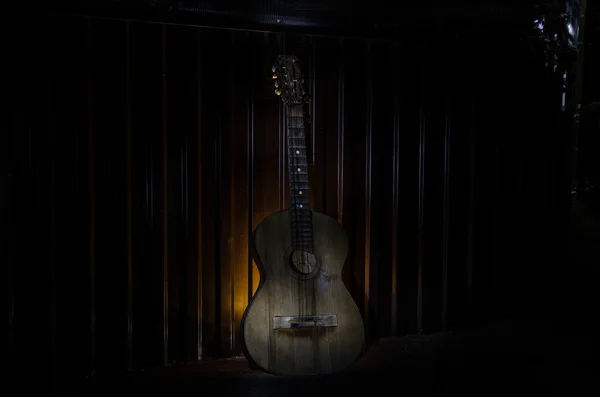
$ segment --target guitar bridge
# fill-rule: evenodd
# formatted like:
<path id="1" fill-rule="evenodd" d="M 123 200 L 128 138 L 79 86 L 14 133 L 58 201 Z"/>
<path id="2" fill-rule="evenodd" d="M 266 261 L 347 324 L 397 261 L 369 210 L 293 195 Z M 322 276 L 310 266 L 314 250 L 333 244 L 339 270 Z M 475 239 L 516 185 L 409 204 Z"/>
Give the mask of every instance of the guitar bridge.
<path id="1" fill-rule="evenodd" d="M 273 316 L 273 330 L 294 329 L 317 328 L 338 327 L 337 315 L 333 314 L 324 314 L 322 315 L 314 315 L 292 316 Z"/>

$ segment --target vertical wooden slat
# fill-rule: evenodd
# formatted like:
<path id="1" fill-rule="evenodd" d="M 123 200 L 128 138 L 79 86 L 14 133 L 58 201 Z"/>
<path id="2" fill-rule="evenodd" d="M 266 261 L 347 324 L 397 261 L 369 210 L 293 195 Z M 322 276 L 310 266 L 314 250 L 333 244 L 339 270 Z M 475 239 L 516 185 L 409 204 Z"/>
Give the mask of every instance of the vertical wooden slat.
<path id="1" fill-rule="evenodd" d="M 0 250 L 5 253 L 6 267 L 6 333 L 7 359 L 12 361 L 16 360 L 15 326 L 15 241 L 17 241 L 15 219 L 13 215 L 18 208 L 16 187 L 18 182 L 17 166 L 14 153 L 20 152 L 22 149 L 20 140 L 16 138 L 18 130 L 16 117 L 20 113 L 17 107 L 18 102 L 13 99 L 13 103 L 9 106 L 11 116 L 8 121 L 8 131 L 3 141 L 0 155 L 5 167 L 5 173 L 0 184 L 0 189 L 5 193 L 0 196 L 0 208 L 2 208 L 2 215 L 5 220 L 1 226 L 2 234 L 5 238 L 0 243 Z M 14 91 L 14 86 L 10 85 L 7 90 L 11 95 Z M 10 72 L 15 72 L 14 65 L 9 63 Z"/>
<path id="2" fill-rule="evenodd" d="M 366 58 L 370 60 L 367 66 L 367 105 L 369 109 L 366 117 L 367 127 L 366 137 L 365 172 L 365 206 L 365 239 L 369 239 L 366 248 L 365 261 L 368 267 L 368 291 L 369 313 L 367 313 L 369 339 L 374 340 L 386 334 L 390 323 L 389 294 L 391 294 L 391 284 L 389 279 L 391 262 L 390 258 L 391 230 L 389 206 L 390 207 L 392 186 L 389 182 L 392 169 L 392 158 L 389 154 L 389 149 L 393 144 L 391 131 L 393 131 L 392 104 L 391 76 L 387 73 L 390 69 L 389 58 L 386 53 L 386 44 L 373 41 L 367 46 Z M 385 273 L 385 279 L 380 278 Z"/>
<path id="3" fill-rule="evenodd" d="M 160 25 L 130 22 L 130 38 L 131 154 L 131 206 L 132 228 L 133 316 L 133 364 L 135 368 L 162 365 L 163 336 L 162 321 L 163 313 L 162 290 L 162 275 L 163 269 L 162 256 L 162 228 L 160 219 L 162 188 L 161 190 L 162 116 L 162 51 L 161 42 L 162 30 Z"/>
<path id="4" fill-rule="evenodd" d="M 17 139 L 18 125 L 17 119 L 20 114 L 19 101 L 13 100 L 9 107 L 9 116 L 6 126 L 7 130 L 0 149 L 0 155 L 5 174 L 0 181 L 0 189 L 5 193 L 0 196 L 0 208 L 2 208 L 2 215 L 5 220 L 1 226 L 2 233 L 4 237 L 0 243 L 0 249 L 6 256 L 6 326 L 6 332 L 7 360 L 14 361 L 16 353 L 15 344 L 15 268 L 15 243 L 17 239 L 14 232 L 16 228 L 13 213 L 17 211 L 16 189 L 18 164 L 14 155 L 22 150 L 21 141 Z M 9 81 L 6 93 L 12 96 L 15 91 L 16 84 Z M 12 61 L 8 63 L 9 74 L 15 73 L 17 68 Z"/>
<path id="5" fill-rule="evenodd" d="M 424 220 L 424 203 L 425 181 L 425 137 L 426 133 L 424 101 L 424 81 L 422 77 L 420 83 L 421 85 L 419 99 L 420 107 L 419 112 L 419 154 L 418 161 L 419 167 L 418 172 L 418 215 L 417 236 L 418 240 L 417 245 L 417 297 L 417 333 L 423 333 L 423 268 Z"/>
<path id="6" fill-rule="evenodd" d="M 203 307 L 204 303 L 203 296 L 203 253 L 204 249 L 203 238 L 203 183 L 203 162 L 204 158 L 203 153 L 203 99 L 202 90 L 203 86 L 202 79 L 202 30 L 197 28 L 197 44 L 196 48 L 197 60 L 197 85 L 196 89 L 197 93 L 197 171 L 198 185 L 197 206 L 197 277 L 196 281 L 197 287 L 197 360 L 202 359 L 204 354 L 203 349 Z"/>
<path id="7" fill-rule="evenodd" d="M 35 99 L 45 97 L 39 92 L 38 77 L 29 75 L 31 62 L 41 58 L 37 46 L 25 47 L 28 51 L 20 50 L 22 44 L 9 47 L 14 51 L 14 56 L 8 57 L 7 62 L 14 67 L 14 74 L 7 82 L 10 88 L 6 94 L 12 95 L 9 109 L 14 111 L 7 114 L 13 120 L 11 141 L 14 142 L 13 153 L 13 160 L 18 166 L 15 173 L 15 202 L 14 215 L 19 221 L 15 223 L 15 238 L 26 244 L 36 244 L 36 249 L 23 250 L 19 253 L 15 252 L 12 279 L 14 283 L 13 292 L 13 327 L 14 336 L 12 349 L 14 362 L 26 366 L 26 360 L 33 355 L 30 346 L 33 340 L 46 337 L 39 321 L 46 320 L 43 305 L 48 297 L 44 296 L 44 302 L 36 302 L 42 289 L 36 284 L 36 280 L 44 280 L 39 267 L 35 266 L 42 262 L 36 257 L 42 250 L 43 240 L 39 240 L 38 231 L 42 226 L 43 219 L 38 216 L 36 203 L 34 198 L 43 192 L 35 190 L 35 176 L 36 158 L 34 144 L 35 129 L 33 123 L 43 120 L 43 114 L 34 114 L 43 110 L 35 103 Z M 17 26 L 12 34 L 25 35 L 26 42 L 33 44 L 24 29 Z M 10 365 L 8 369 L 8 376 L 22 375 L 14 368 L 20 365 Z M 39 314 L 32 323 L 28 314 L 34 307 Z M 43 351 L 37 352 L 35 356 L 43 358 Z M 37 227 L 33 229 L 26 226 L 35 223 Z M 34 332 L 36 337 L 29 340 Z M 37 277 L 31 276 L 32 271 Z M 35 97 L 30 94 L 36 92 Z M 39 380 L 43 380 L 42 375 Z"/>
<path id="8" fill-rule="evenodd" d="M 180 284 L 179 298 L 181 302 L 179 323 L 180 329 L 180 360 L 187 362 L 196 362 L 200 356 L 201 310 L 200 306 L 201 248 L 202 244 L 200 240 L 201 234 L 201 169 L 199 161 L 202 157 L 200 149 L 202 113 L 201 104 L 201 82 L 199 40 L 201 39 L 198 28 L 186 27 L 181 30 L 182 36 L 180 43 L 187 48 L 193 49 L 182 54 L 182 59 L 176 58 L 182 69 L 177 83 L 180 94 L 177 99 L 180 123 L 179 146 L 181 161 L 180 177 L 181 181 L 180 191 L 181 196 L 178 222 L 181 226 L 179 239 L 183 242 L 179 245 L 178 258 L 180 265 L 180 272 L 178 280 Z"/>
<path id="9" fill-rule="evenodd" d="M 6 361 L 16 362 L 17 356 L 17 339 L 15 319 L 16 299 L 19 294 L 16 290 L 18 269 L 16 267 L 18 260 L 16 246 L 20 239 L 20 229 L 17 221 L 22 204 L 20 199 L 23 192 L 23 180 L 27 149 L 26 140 L 27 135 L 23 126 L 25 107 L 19 94 L 22 89 L 19 85 L 21 79 L 13 76 L 20 76 L 22 59 L 19 55 L 18 45 L 23 45 L 16 40 L 6 40 L 4 49 L 6 53 L 14 55 L 11 59 L 7 59 L 5 72 L 7 76 L 11 76 L 1 82 L 4 96 L 12 99 L 6 104 L 7 108 L 6 116 L 0 125 L 0 130 L 2 134 L 0 146 L 0 163 L 4 172 L 0 182 L 0 211 L 5 221 L 0 224 L 0 231 L 3 237 L 0 243 L 0 253 L 5 254 L 5 289 L 5 294 L 0 300 L 3 304 L 6 298 L 6 313 L 2 313 L 6 320 L 6 353 Z M 9 376 L 14 374 L 13 369 L 4 373 Z"/>
<path id="10" fill-rule="evenodd" d="M 311 85 L 307 88 L 311 97 L 309 116 L 312 118 L 310 126 L 310 131 L 311 137 L 310 141 L 312 154 L 312 167 L 315 167 L 316 157 L 316 124 L 314 120 L 316 103 L 315 99 L 317 94 L 317 88 L 315 76 L 317 65 L 316 48 L 315 37 L 310 35 L 309 40 L 310 44 L 309 59 L 308 63 L 309 67 L 308 73 L 309 79 L 304 79 Z"/>
<path id="11" fill-rule="evenodd" d="M 222 86 L 215 84 L 215 76 L 222 75 L 222 65 L 214 62 L 218 50 L 222 53 L 216 31 L 204 30 L 200 35 L 201 50 L 200 61 L 201 107 L 202 118 L 200 126 L 201 130 L 199 137 L 201 164 L 200 176 L 201 180 L 201 233 L 202 237 L 201 268 L 201 296 L 202 318 L 201 322 L 202 334 L 202 358 L 216 357 L 219 349 L 218 336 L 220 327 L 218 318 L 219 292 L 218 280 L 219 258 L 219 245 L 220 237 L 218 233 L 220 210 L 219 183 L 219 142 L 221 98 Z"/>
<path id="12" fill-rule="evenodd" d="M 224 356 L 231 356 L 233 349 L 234 336 L 233 325 L 234 285 L 236 252 L 234 239 L 238 240 L 235 234 L 235 198 L 236 194 L 235 171 L 235 126 L 234 115 L 236 90 L 235 83 L 235 56 L 232 52 L 235 32 L 217 32 L 215 39 L 220 46 L 228 49 L 228 56 L 224 59 L 226 63 L 222 69 L 221 89 L 224 93 L 222 99 L 220 113 L 218 136 L 218 147 L 215 152 L 219 155 L 218 168 L 218 182 L 219 186 L 218 211 L 219 218 L 217 222 L 219 242 L 217 248 L 219 256 L 218 265 L 219 278 L 218 279 L 219 299 L 217 312 L 219 317 L 219 340 L 220 354 Z"/>
<path id="13" fill-rule="evenodd" d="M 296 53 L 300 59 L 301 63 L 307 65 L 306 70 L 303 70 L 305 87 L 311 100 L 306 114 L 305 127 L 307 131 L 306 137 L 310 152 L 307 156 L 308 172 L 309 181 L 312 186 L 320 186 L 320 189 L 310 191 L 317 194 L 311 194 L 309 198 L 310 207 L 315 211 L 327 214 L 328 194 L 331 190 L 331 186 L 325 182 L 327 175 L 327 162 L 331 160 L 327 158 L 328 156 L 327 150 L 326 135 L 323 125 L 326 119 L 325 113 L 322 109 L 326 108 L 328 86 L 325 84 L 321 84 L 318 90 L 315 89 L 318 76 L 323 72 L 323 63 L 322 51 L 317 51 L 317 38 L 309 38 L 308 42 L 309 46 L 308 50 L 300 54 Z M 317 150 L 322 152 L 320 158 L 316 161 L 316 154 Z M 319 58 L 319 69 L 316 68 L 316 58 Z"/>
<path id="14" fill-rule="evenodd" d="M 163 365 L 168 365 L 169 361 L 169 298 L 168 291 L 169 286 L 168 237 L 168 171 L 167 108 L 167 26 L 163 23 L 161 40 L 162 52 L 162 148 L 162 206 L 163 210 L 162 217 L 163 239 L 163 284 L 162 288 L 163 300 Z"/>
<path id="15" fill-rule="evenodd" d="M 247 199 L 248 205 L 248 218 L 247 239 L 248 245 L 247 254 L 248 280 L 247 303 L 251 299 L 255 290 L 255 283 L 257 286 L 259 275 L 255 269 L 257 267 L 253 264 L 252 251 L 252 237 L 254 225 L 255 179 L 255 158 L 254 160 L 255 150 L 254 142 L 255 136 L 255 108 L 256 82 L 255 78 L 256 74 L 257 59 L 256 52 L 256 41 L 257 35 L 252 34 L 249 39 L 248 47 L 251 54 L 250 59 L 250 72 L 249 77 L 251 82 L 249 91 L 248 100 L 247 129 L 247 157 L 248 179 L 248 195 Z"/>
<path id="16" fill-rule="evenodd" d="M 254 138 L 253 142 L 254 152 L 253 206 L 252 226 L 253 230 L 266 216 L 281 209 L 283 205 L 282 191 L 285 187 L 282 183 L 281 172 L 284 168 L 282 161 L 279 139 L 282 129 L 281 105 L 278 97 L 274 94 L 271 67 L 279 51 L 279 38 L 276 34 L 265 33 L 257 37 L 255 50 L 256 54 L 253 79 L 256 83 L 254 94 Z M 259 286 L 260 274 L 256 264 L 254 264 L 252 274 L 252 294 L 254 294 Z"/>
<path id="17" fill-rule="evenodd" d="M 90 375 L 94 375 L 96 368 L 96 286 L 95 277 L 96 273 L 95 258 L 95 173 L 95 152 L 94 147 L 95 137 L 94 130 L 93 71 L 93 48 L 92 19 L 88 17 L 87 30 L 87 66 L 88 70 L 87 83 L 87 112 L 89 124 L 88 127 L 88 158 L 89 214 L 89 274 L 90 294 L 89 298 L 90 306 Z"/>
<path id="18" fill-rule="evenodd" d="M 131 131 L 131 88 L 130 75 L 131 71 L 130 58 L 130 23 L 126 21 L 126 35 L 125 39 L 126 63 L 126 162 L 126 233 L 127 267 L 127 369 L 131 371 L 133 368 L 133 258 L 132 235 L 132 173 L 131 154 L 132 150 Z"/>
<path id="19" fill-rule="evenodd" d="M 365 152 L 365 174 L 364 229 L 364 310 L 364 321 L 366 325 L 366 338 L 369 339 L 370 319 L 370 302 L 371 280 L 371 187 L 372 177 L 371 173 L 372 167 L 372 138 L 373 116 L 373 98 L 372 75 L 372 62 L 371 58 L 372 52 L 372 41 L 368 41 L 367 45 L 366 90 L 366 131 Z"/>
<path id="20" fill-rule="evenodd" d="M 440 72 L 431 66 L 434 57 L 427 55 L 423 62 L 427 63 L 422 69 L 424 73 L 424 86 L 426 94 L 423 101 L 425 117 L 424 121 L 425 137 L 423 141 L 422 176 L 423 199 L 422 206 L 421 244 L 422 266 L 421 272 L 422 320 L 422 332 L 427 333 L 440 329 L 442 325 L 443 287 L 444 247 L 444 200 L 445 174 L 444 152 L 446 126 L 445 113 L 445 97 L 449 78 L 444 78 L 447 72 Z M 442 52 L 444 48 L 439 48 L 438 52 Z"/>
<path id="21" fill-rule="evenodd" d="M 399 261 L 398 252 L 398 236 L 399 220 L 398 211 L 399 207 L 400 181 L 399 177 L 400 171 L 400 105 L 398 95 L 399 86 L 398 77 L 399 72 L 395 71 L 393 75 L 393 127 L 392 164 L 393 168 L 392 175 L 392 191 L 391 226 L 392 232 L 391 251 L 391 299 L 390 330 L 392 337 L 398 334 L 398 299 L 397 292 L 398 287 L 397 282 Z M 395 61 L 397 54 L 398 48 L 394 46 L 392 50 L 393 54 L 392 59 Z"/>
<path id="22" fill-rule="evenodd" d="M 58 26 L 55 32 L 57 36 L 51 41 L 57 45 L 52 50 L 54 62 L 52 72 L 54 88 L 52 98 L 54 105 L 53 114 L 55 131 L 61 131 L 55 135 L 55 203 L 54 207 L 56 224 L 55 257 L 56 265 L 56 311 L 57 375 L 58 379 L 64 380 L 68 375 L 80 378 L 87 375 L 89 354 L 88 349 L 83 349 L 89 342 L 88 267 L 80 265 L 87 262 L 88 229 L 87 220 L 87 171 L 86 96 L 86 21 L 82 19 L 65 18 L 52 22 Z M 73 362 L 83 363 L 75 368 L 70 368 Z M 74 31 L 84 33 L 75 35 L 70 33 Z"/>
<path id="23" fill-rule="evenodd" d="M 450 197 L 450 161 L 451 139 L 451 128 L 450 115 L 451 111 L 450 106 L 451 101 L 447 101 L 445 133 L 444 140 L 444 176 L 443 199 L 443 206 L 442 257 L 442 330 L 447 331 L 448 302 L 448 273 L 449 237 Z"/>
<path id="24" fill-rule="evenodd" d="M 0 254 L 5 255 L 5 287 L 6 291 L 4 296 L 0 299 L 0 304 L 4 310 L 4 303 L 6 311 L 2 313 L 6 320 L 6 332 L 4 342 L 7 349 L 6 359 L 14 361 L 15 357 L 14 321 L 15 297 L 14 284 L 15 280 L 14 275 L 14 249 L 16 237 L 14 232 L 16 228 L 12 214 L 17 210 L 14 187 L 18 169 L 14 154 L 21 150 L 20 140 L 16 139 L 18 128 L 18 120 L 22 108 L 19 102 L 15 97 L 17 83 L 13 79 L 1 82 L 4 95 L 14 98 L 7 106 L 8 116 L 0 125 L 0 129 L 3 133 L 0 143 L 0 165 L 4 173 L 0 179 L 0 191 L 4 192 L 0 197 L 0 214 L 5 221 L 0 224 L 0 232 L 4 238 L 0 240 Z M 20 69 L 14 59 L 6 63 L 6 73 L 12 76 Z M 8 43 L 4 50 L 11 54 L 15 53 L 16 47 Z"/>
<path id="25" fill-rule="evenodd" d="M 167 61 L 167 110 L 168 148 L 167 153 L 168 173 L 168 225 L 168 295 L 169 362 L 179 362 L 197 359 L 197 335 L 190 339 L 190 335 L 195 334 L 196 310 L 197 269 L 195 232 L 197 215 L 195 212 L 196 206 L 189 207 L 189 199 L 196 200 L 197 183 L 196 166 L 190 167 L 190 163 L 196 163 L 197 118 L 196 114 L 197 90 L 196 79 L 198 75 L 196 64 L 198 56 L 195 51 L 181 51 L 181 48 L 195 48 L 197 36 L 194 28 L 186 26 L 170 26 L 168 30 Z"/>
<path id="26" fill-rule="evenodd" d="M 227 245 L 229 272 L 227 305 L 222 312 L 227 319 L 228 337 L 228 349 L 223 352 L 227 356 L 235 355 L 236 333 L 236 326 L 235 322 L 236 312 L 236 288 L 238 284 L 240 251 L 238 245 L 245 229 L 239 230 L 237 224 L 247 218 L 238 213 L 237 209 L 238 195 L 245 197 L 243 193 L 243 180 L 236 180 L 239 162 L 237 160 L 239 142 L 244 140 L 237 139 L 238 131 L 236 123 L 238 118 L 236 113 L 237 107 L 237 98 L 243 91 L 237 84 L 237 73 L 240 68 L 237 63 L 239 52 L 236 44 L 238 32 L 230 32 L 228 39 L 231 57 L 230 62 L 230 98 L 228 98 L 229 110 L 229 124 L 227 142 L 226 152 L 232 156 L 228 158 L 226 168 L 228 172 L 229 196 L 229 227 L 227 239 L 230 243 Z M 245 265 L 242 274 L 246 276 Z M 241 299 L 245 299 L 245 294 L 241 294 Z M 246 201 L 240 200 L 244 206 Z M 245 165 L 246 161 L 240 162 Z M 240 230 L 242 235 L 237 234 Z M 243 282 L 242 287 L 247 285 Z"/>
<path id="27" fill-rule="evenodd" d="M 279 129 L 278 138 L 279 160 L 279 190 L 280 194 L 279 203 L 279 210 L 285 209 L 287 205 L 287 201 L 286 201 L 288 193 L 287 184 L 287 170 L 286 129 L 285 107 L 281 101 L 278 101 L 279 107 Z M 280 54 L 285 54 L 286 48 L 286 37 L 285 33 L 277 33 L 276 35 L 278 47 L 278 54 L 274 54 L 271 56 L 273 64 L 276 60 L 276 56 Z M 271 92 L 273 92 L 273 88 L 271 88 Z"/>
<path id="28" fill-rule="evenodd" d="M 126 366 L 127 350 L 127 259 L 126 208 L 126 110 L 125 23 L 121 21 L 99 21 L 93 30 L 93 38 L 95 47 L 94 66 L 94 111 L 96 116 L 94 120 L 95 173 L 96 213 L 95 223 L 96 285 L 97 354 L 99 371 L 104 373 L 124 370 Z"/>
<path id="29" fill-rule="evenodd" d="M 306 75 L 310 80 L 310 85 L 319 88 L 313 88 L 314 94 L 312 98 L 312 128 L 315 132 L 313 137 L 315 156 L 313 166 L 309 168 L 309 176 L 311 184 L 315 189 L 311 195 L 312 209 L 337 219 L 338 215 L 338 179 L 337 170 L 339 165 L 338 156 L 338 92 L 338 62 L 337 39 L 327 38 L 316 38 L 311 44 L 315 48 L 311 53 L 316 60 L 313 75 Z"/>
<path id="30" fill-rule="evenodd" d="M 250 81 L 251 69 L 248 65 L 251 55 L 249 51 L 251 40 L 248 32 L 236 32 L 231 34 L 231 52 L 233 56 L 232 63 L 230 123 L 227 151 L 232 155 L 229 161 L 230 194 L 231 226 L 230 232 L 231 302 L 230 310 L 231 338 L 231 354 L 236 355 L 242 354 L 241 322 L 244 311 L 248 303 L 248 247 L 249 237 L 246 233 L 249 227 L 250 213 L 247 200 L 249 189 L 248 156 L 249 138 L 248 133 Z"/>
<path id="31" fill-rule="evenodd" d="M 340 224 L 343 224 L 344 194 L 344 156 L 345 114 L 345 62 L 344 49 L 345 43 L 343 39 L 340 39 L 339 44 L 338 65 L 338 92 L 337 117 L 338 121 L 337 136 L 337 214 L 337 219 Z"/>
<path id="32" fill-rule="evenodd" d="M 30 136 L 29 150 L 30 156 L 31 181 L 30 200 L 22 209 L 23 224 L 30 226 L 24 229 L 25 242 L 35 247 L 30 254 L 23 252 L 18 277 L 23 282 L 17 292 L 16 320 L 19 328 L 19 357 L 23 366 L 31 357 L 38 357 L 41 370 L 39 381 L 44 384 L 52 378 L 53 323 L 54 279 L 54 226 L 53 222 L 54 204 L 54 161 L 52 122 L 48 106 L 49 85 L 51 74 L 46 65 L 34 74 L 29 63 L 45 58 L 48 44 L 46 36 L 35 40 L 28 49 L 32 54 L 24 54 L 27 60 L 21 67 L 25 69 L 20 73 L 26 92 L 36 93 L 25 99 L 26 111 L 25 124 Z M 32 34 L 23 30 L 24 35 Z M 31 316 L 32 311 L 38 315 Z"/>
<path id="33" fill-rule="evenodd" d="M 215 294 L 214 298 L 215 312 L 215 346 L 219 355 L 223 355 L 230 350 L 230 336 L 231 334 L 230 323 L 227 316 L 229 309 L 230 299 L 230 274 L 223 254 L 228 255 L 228 251 L 223 249 L 223 244 L 229 243 L 229 237 L 227 233 L 228 222 L 225 216 L 229 215 L 223 202 L 224 195 L 223 160 L 224 155 L 223 146 L 223 120 L 220 112 L 225 103 L 220 103 L 221 107 L 218 114 L 219 118 L 216 122 L 216 126 L 214 146 L 215 166 L 215 187 L 216 191 L 214 207 L 215 213 L 215 276 L 214 280 L 212 281 L 215 285 Z M 227 100 L 223 98 L 223 102 Z"/>
<path id="34" fill-rule="evenodd" d="M 467 245 L 466 272 L 467 306 L 472 309 L 473 301 L 473 285 L 474 280 L 473 276 L 475 256 L 475 178 L 476 156 L 476 138 L 477 136 L 475 120 L 475 101 L 474 101 L 471 114 L 472 118 L 469 128 L 469 167 L 468 198 L 469 202 L 468 213 Z"/>
<path id="35" fill-rule="evenodd" d="M 344 200 L 344 227 L 348 234 L 349 246 L 348 258 L 342 276 L 344 282 L 362 313 L 364 310 L 365 295 L 364 280 L 365 272 L 364 268 L 365 228 L 364 224 L 365 218 L 365 160 L 365 141 L 367 109 L 367 95 L 365 78 L 367 74 L 365 70 L 367 60 L 366 56 L 355 57 L 355 54 L 349 51 L 344 53 L 346 63 L 344 84 L 345 108 L 345 129 L 344 142 L 345 158 L 349 160 L 344 162 Z M 363 42 L 357 40 L 347 41 L 347 48 L 355 47 L 361 50 L 360 54 L 364 55 L 365 47 Z"/>
<path id="36" fill-rule="evenodd" d="M 57 345 L 57 269 L 56 256 L 57 234 L 56 211 L 57 202 L 56 197 L 56 158 L 58 147 L 56 143 L 55 119 L 56 115 L 56 103 L 54 99 L 57 82 L 50 76 L 45 76 L 46 91 L 47 131 L 47 145 L 46 149 L 49 156 L 49 174 L 50 183 L 49 202 L 49 234 L 48 238 L 49 248 L 48 268 L 49 284 L 49 340 L 48 347 L 49 355 L 48 364 L 50 368 L 50 376 L 55 379 L 56 373 L 57 356 L 60 352 Z M 44 45 L 43 55 L 47 56 L 52 48 L 56 50 L 56 44 L 51 43 L 52 35 L 44 37 L 42 41 Z"/>

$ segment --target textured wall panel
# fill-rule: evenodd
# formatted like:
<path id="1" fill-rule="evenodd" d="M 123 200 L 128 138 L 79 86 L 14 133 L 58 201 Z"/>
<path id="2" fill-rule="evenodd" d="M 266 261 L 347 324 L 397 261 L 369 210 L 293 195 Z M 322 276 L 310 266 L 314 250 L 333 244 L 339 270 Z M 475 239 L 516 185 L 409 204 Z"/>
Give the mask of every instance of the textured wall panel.
<path id="1" fill-rule="evenodd" d="M 282 104 L 273 92 L 270 67 L 278 53 L 294 53 L 303 60 L 311 102 L 310 171 L 313 209 L 338 219 L 349 235 L 350 249 L 342 278 L 364 316 L 370 341 L 386 336 L 447 330 L 522 311 L 544 300 L 536 285 L 550 285 L 548 273 L 537 273 L 554 254 L 547 247 L 559 246 L 567 199 L 565 116 L 559 112 L 561 95 L 527 45 L 501 41 L 490 47 L 484 38 L 453 36 L 423 43 L 330 38 L 301 35 L 232 31 L 99 19 L 49 19 L 47 35 L 37 37 L 12 66 L 15 78 L 6 85 L 11 96 L 7 195 L 8 211 L 6 328 L 11 354 L 24 360 L 43 357 L 45 365 L 61 374 L 83 376 L 241 353 L 240 320 L 260 278 L 250 254 L 250 233 L 267 214 L 286 208 L 288 199 Z"/>

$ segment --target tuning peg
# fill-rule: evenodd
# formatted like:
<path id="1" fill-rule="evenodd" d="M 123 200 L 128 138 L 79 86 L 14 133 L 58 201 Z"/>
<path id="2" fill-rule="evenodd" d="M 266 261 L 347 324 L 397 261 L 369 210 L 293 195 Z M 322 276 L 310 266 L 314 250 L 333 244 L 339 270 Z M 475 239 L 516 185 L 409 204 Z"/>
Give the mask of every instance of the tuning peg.
<path id="1" fill-rule="evenodd" d="M 279 81 L 277 80 L 275 80 L 274 83 L 275 88 L 278 88 L 279 86 Z"/>
<path id="2" fill-rule="evenodd" d="M 278 77 L 278 75 L 277 74 L 273 74 L 272 78 L 275 79 L 279 78 Z"/>
<path id="3" fill-rule="evenodd" d="M 275 73 L 277 69 L 277 65 L 275 64 L 273 64 L 271 69 L 273 73 Z"/>
<path id="4" fill-rule="evenodd" d="M 278 96 L 282 95 L 281 94 L 281 90 L 277 89 L 275 89 L 275 94 Z"/>

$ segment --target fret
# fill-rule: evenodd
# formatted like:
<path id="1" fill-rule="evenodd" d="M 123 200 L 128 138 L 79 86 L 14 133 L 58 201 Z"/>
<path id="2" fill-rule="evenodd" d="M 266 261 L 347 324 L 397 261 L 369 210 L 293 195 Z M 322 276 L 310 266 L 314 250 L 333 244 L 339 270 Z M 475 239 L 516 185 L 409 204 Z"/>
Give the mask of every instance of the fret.
<path id="1" fill-rule="evenodd" d="M 301 144 L 296 144 L 299 142 L 290 142 L 287 149 L 289 155 L 292 156 L 300 158 L 304 158 L 308 157 L 306 151 L 306 147 L 303 143 Z"/>
<path id="2" fill-rule="evenodd" d="M 294 174 L 288 176 L 290 176 L 290 183 L 309 183 L 308 177 L 308 173 L 292 173 Z"/>
<path id="3" fill-rule="evenodd" d="M 292 203 L 291 207 L 294 207 L 300 209 L 308 209 L 309 207 L 309 203 L 301 203 L 295 202 L 297 203 Z"/>
<path id="4" fill-rule="evenodd" d="M 304 170 L 302 170 L 298 171 L 298 170 L 294 168 L 303 167 L 305 170 L 308 165 L 307 163 L 303 164 L 302 165 L 301 163 L 294 161 L 299 159 L 293 158 L 292 158 L 289 160 L 288 167 L 292 168 L 289 170 L 291 171 L 295 171 L 300 172 Z"/>
<path id="5" fill-rule="evenodd" d="M 304 196 L 309 197 L 309 194 L 310 190 L 308 186 L 294 186 L 294 187 L 290 189 L 290 195 L 293 196 L 300 196 L 300 195 Z"/>
<path id="6" fill-rule="evenodd" d="M 312 236 L 313 232 L 312 230 L 297 231 L 296 229 L 298 229 L 296 227 L 292 227 L 291 232 L 292 230 L 292 237 L 300 237 L 305 236 L 303 237 L 308 237 Z M 301 228 L 306 229 L 310 226 L 307 224 L 301 224 L 303 225 L 298 224 L 297 227 L 303 227 Z"/>
<path id="7" fill-rule="evenodd" d="M 290 192 L 291 194 L 293 190 L 308 190 L 309 188 L 308 174 L 298 174 L 298 175 L 292 176 L 289 182 L 290 188 Z"/>
<path id="8" fill-rule="evenodd" d="M 291 208 L 291 219 L 295 221 L 311 221 L 312 223 L 312 213 L 307 215 L 301 215 L 295 214 L 293 213 L 300 211 L 304 211 L 302 209 L 296 208 Z M 309 211 L 309 209 L 304 209 L 304 210 L 305 210 Z"/>
<path id="9" fill-rule="evenodd" d="M 303 241 L 312 240 L 313 236 L 313 232 L 312 231 L 303 233 L 296 232 L 292 226 L 291 232 L 292 242 L 296 242 Z"/>
<path id="10" fill-rule="evenodd" d="M 297 227 L 292 227 L 292 234 L 295 236 L 312 236 L 312 230 L 309 230 L 310 225 L 308 224 L 298 224 Z"/>
<path id="11" fill-rule="evenodd" d="M 293 218 L 299 218 L 312 219 L 312 213 L 311 211 L 307 209 L 303 210 L 293 209 L 291 212 L 292 219 Z"/>
<path id="12" fill-rule="evenodd" d="M 312 237 L 313 235 L 312 229 L 311 231 L 303 231 L 305 232 L 296 231 L 296 229 L 292 227 L 291 231 L 292 233 L 292 237 L 295 238 L 306 237 L 304 238 Z"/>
<path id="13" fill-rule="evenodd" d="M 312 239 L 310 242 L 300 243 L 301 242 L 293 244 L 294 249 L 298 250 L 309 251 L 307 252 L 312 252 L 313 248 L 313 244 Z"/>
<path id="14" fill-rule="evenodd" d="M 307 202 L 301 202 L 297 201 L 295 202 L 291 202 L 290 205 L 291 208 L 302 209 L 309 209 L 309 203 Z M 292 218 L 292 219 L 294 222 L 299 221 L 304 219 L 302 219 Z"/>
<path id="15" fill-rule="evenodd" d="M 312 219 L 296 219 L 292 218 L 292 220 L 294 223 L 293 228 L 295 228 L 310 229 L 312 226 Z"/>
<path id="16" fill-rule="evenodd" d="M 297 197 L 306 198 L 304 199 L 309 200 L 310 196 L 309 193 L 309 189 L 290 189 L 290 197 L 294 198 Z"/>
<path id="17" fill-rule="evenodd" d="M 304 190 L 309 191 L 310 189 L 310 184 L 308 180 L 304 181 L 297 180 L 293 181 L 294 180 L 290 181 L 290 189 L 291 191 L 296 190 Z M 301 177 L 304 178 L 304 176 Z"/>
<path id="18" fill-rule="evenodd" d="M 297 228 L 293 228 L 292 231 L 293 233 L 302 234 L 307 234 L 312 233 L 312 229 L 310 229 L 309 225 L 305 224 L 307 225 L 298 225 L 298 227 Z"/>
<path id="19" fill-rule="evenodd" d="M 295 166 L 305 167 L 308 166 L 308 159 L 307 161 L 306 157 L 294 157 L 290 160 L 292 163 L 293 164 L 288 164 L 288 167 Z"/>
<path id="20" fill-rule="evenodd" d="M 309 195 L 304 191 L 299 191 L 303 193 L 295 193 L 292 191 L 291 193 L 290 191 L 290 196 L 294 201 L 295 202 L 309 202 Z"/>
<path id="21" fill-rule="evenodd" d="M 310 188 L 310 184 L 308 178 L 308 174 L 294 174 L 292 175 L 288 175 L 291 177 L 289 181 L 290 189 L 294 189 L 298 188 L 303 189 L 308 189 Z"/>
<path id="22" fill-rule="evenodd" d="M 306 229 L 310 227 L 310 225 L 308 224 L 297 224 L 291 228 L 292 232 L 292 237 L 312 236 L 313 231 L 312 230 L 301 232 L 294 231 L 298 228 L 301 227 L 304 229 Z"/>

